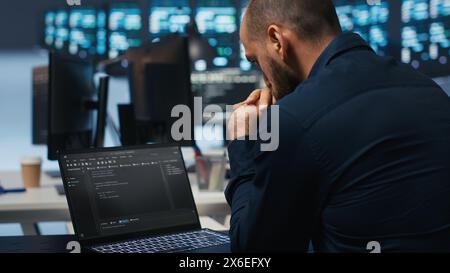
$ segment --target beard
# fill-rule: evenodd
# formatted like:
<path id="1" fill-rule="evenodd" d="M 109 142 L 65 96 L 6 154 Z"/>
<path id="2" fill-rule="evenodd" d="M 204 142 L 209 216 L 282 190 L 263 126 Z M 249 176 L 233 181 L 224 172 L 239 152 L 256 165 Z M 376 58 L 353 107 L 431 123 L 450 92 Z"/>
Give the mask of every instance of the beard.
<path id="1" fill-rule="evenodd" d="M 272 94 L 276 100 L 279 100 L 291 93 L 292 93 L 301 82 L 298 76 L 294 73 L 285 65 L 280 64 L 274 60 L 270 59 L 269 62 L 270 71 L 269 72 L 272 77 Z"/>

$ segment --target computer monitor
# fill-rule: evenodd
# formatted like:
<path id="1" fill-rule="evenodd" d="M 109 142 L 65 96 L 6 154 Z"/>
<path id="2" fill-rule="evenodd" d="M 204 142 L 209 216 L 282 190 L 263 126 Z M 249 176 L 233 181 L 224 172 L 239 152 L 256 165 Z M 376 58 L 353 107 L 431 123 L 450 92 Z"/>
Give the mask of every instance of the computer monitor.
<path id="1" fill-rule="evenodd" d="M 94 116 L 92 111 L 88 109 L 87 102 L 95 100 L 96 92 L 95 86 L 93 81 L 94 71 L 93 65 L 88 61 L 68 57 L 58 53 L 50 53 L 50 60 L 49 90 L 48 127 L 48 160 L 57 160 L 57 152 L 61 150 L 66 150 L 86 148 L 91 147 L 92 141 Z"/>
<path id="2" fill-rule="evenodd" d="M 160 38 L 170 34 L 177 33 L 185 33 L 185 29 L 190 21 L 191 12 L 191 8 L 188 0 L 175 1 L 159 0 L 152 0 L 151 3 L 149 15 L 149 27 L 150 37 L 152 40 Z"/>
<path id="3" fill-rule="evenodd" d="M 446 76 L 450 74 L 450 2 L 443 0 L 404 0 L 399 1 L 401 18 L 400 27 L 400 58 L 402 62 L 410 64 L 415 68 L 432 77 Z"/>
<path id="4" fill-rule="evenodd" d="M 104 11 L 93 8 L 72 8 L 69 13 L 69 26 L 70 32 L 69 37 L 68 52 L 72 55 L 78 55 L 82 57 L 99 55 L 100 57 L 106 53 L 106 14 Z"/>
<path id="5" fill-rule="evenodd" d="M 107 98 L 107 82 L 108 78 L 101 78 L 100 90 L 101 90 L 99 98 L 97 96 L 98 93 L 94 83 L 94 77 L 95 69 L 91 61 L 71 57 L 58 53 L 50 53 L 49 62 L 48 115 L 48 135 L 47 139 L 48 155 L 48 160 L 56 160 L 58 151 L 80 149 L 103 145 L 104 129 L 100 128 L 105 125 Z M 98 111 L 97 120 L 97 129 L 95 129 L 95 111 Z M 94 132 L 96 141 L 94 144 Z"/>
<path id="6" fill-rule="evenodd" d="M 105 139 L 105 131 L 107 123 L 108 115 L 107 107 L 108 103 L 109 87 L 109 76 L 105 75 L 102 75 L 99 80 L 99 89 L 98 100 L 95 104 L 95 108 L 97 108 L 97 118 L 94 142 L 94 146 L 98 148 L 106 146 L 104 143 Z"/>
<path id="7" fill-rule="evenodd" d="M 142 11 L 137 3 L 114 3 L 110 5 L 108 15 L 108 46 L 109 50 L 108 54 L 109 58 L 116 58 L 130 48 L 140 46 L 142 42 L 142 30 L 143 26 L 142 19 Z"/>
<path id="8" fill-rule="evenodd" d="M 50 48 L 54 46 L 56 29 L 55 22 L 56 13 L 53 11 L 46 11 L 44 15 L 44 36 L 43 41 L 44 45 L 46 48 Z"/>
<path id="9" fill-rule="evenodd" d="M 46 145 L 47 143 L 48 125 L 47 127 L 48 119 L 48 113 L 47 115 L 48 107 L 48 73 L 49 66 L 41 66 L 32 68 L 32 145 Z"/>
<path id="10" fill-rule="evenodd" d="M 250 71 L 254 68 L 251 62 L 248 61 L 246 57 L 245 49 L 242 43 L 240 42 L 239 41 L 240 53 L 240 61 L 239 66 L 242 71 Z M 241 27 L 242 26 L 243 18 L 245 14 L 247 6 L 249 1 L 247 0 L 242 0 L 241 3 L 240 10 L 240 14 L 239 19 L 240 17 L 240 22 L 239 27 Z"/>
<path id="11" fill-rule="evenodd" d="M 57 50 L 66 50 L 67 48 L 69 37 L 68 13 L 66 10 L 65 10 L 59 10 L 55 12 L 54 23 L 55 30 L 54 31 L 54 40 L 53 47 Z"/>
<path id="12" fill-rule="evenodd" d="M 195 19 L 200 33 L 204 38 L 208 40 L 209 44 L 215 48 L 218 56 L 213 59 L 211 64 L 201 60 L 196 61 L 193 68 L 197 71 L 205 71 L 211 69 L 216 69 L 234 67 L 239 67 L 240 50 L 239 46 L 238 23 L 238 13 L 234 2 L 229 0 L 215 1 L 209 1 L 204 0 L 200 1 L 196 1 L 195 14 Z"/>
<path id="13" fill-rule="evenodd" d="M 378 54 L 393 56 L 399 61 L 410 65 L 421 72 L 431 77 L 450 76 L 450 33 L 449 29 L 450 21 L 450 2 L 446 0 L 379 0 L 375 1 L 357 0 L 334 0 L 339 18 L 343 31 L 350 31 L 359 33 L 371 46 Z"/>
<path id="14" fill-rule="evenodd" d="M 346 32 L 355 32 L 361 35 L 379 55 L 389 55 L 389 43 L 391 32 L 389 32 L 389 20 L 392 15 L 390 12 L 390 1 L 385 0 L 373 1 L 375 3 L 372 4 L 365 0 L 334 0 L 338 17 L 343 31 Z"/>
<path id="15" fill-rule="evenodd" d="M 172 35 L 163 38 L 158 42 L 134 49 L 130 49 L 125 55 L 130 63 L 130 76 L 131 98 L 134 109 L 136 123 L 138 130 L 138 144 L 142 144 L 150 142 L 165 143 L 171 143 L 176 142 L 171 135 L 171 130 L 173 123 L 178 119 L 171 117 L 172 109 L 177 105 L 187 105 L 192 111 L 193 107 L 193 97 L 191 89 L 191 76 L 189 55 L 188 48 L 188 38 L 177 35 Z M 192 141 L 187 140 L 179 143 L 183 145 L 191 145 Z M 193 139 L 193 126 L 191 126 L 191 139 Z M 193 114 L 191 122 L 193 123 Z"/>

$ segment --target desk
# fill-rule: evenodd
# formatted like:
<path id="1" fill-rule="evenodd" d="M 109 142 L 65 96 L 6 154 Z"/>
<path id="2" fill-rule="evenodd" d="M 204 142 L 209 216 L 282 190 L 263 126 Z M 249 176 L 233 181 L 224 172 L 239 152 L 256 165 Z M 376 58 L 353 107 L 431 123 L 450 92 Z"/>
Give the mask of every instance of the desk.
<path id="1" fill-rule="evenodd" d="M 0 253 L 70 253 L 66 248 L 67 244 L 72 241 L 77 241 L 76 235 L 59 235 L 57 236 L 24 236 L 4 237 L 0 237 Z M 226 227 L 209 217 L 200 217 L 201 227 L 219 231 L 225 231 Z"/>
<path id="2" fill-rule="evenodd" d="M 70 253 L 70 251 L 66 249 L 68 243 L 72 241 L 76 241 L 76 237 L 72 235 L 62 235 L 60 236 L 32 236 L 10 237 L 0 237 L 0 253 Z M 217 250 L 202 250 L 192 252 L 194 253 L 229 253 L 229 247 L 222 246 L 215 249 Z"/>
<path id="3" fill-rule="evenodd" d="M 60 178 L 52 178 L 44 174 L 43 173 L 41 181 L 41 187 L 36 189 L 29 189 L 26 193 L 14 194 L 9 194 L 0 196 L 0 212 L 5 211 L 42 210 L 68 209 L 66 197 L 58 194 L 58 193 L 54 186 L 63 184 Z M 230 213 L 229 207 L 227 203 L 223 192 L 205 192 L 199 191 L 196 185 L 196 174 L 189 174 L 194 197 L 200 215 L 222 214 L 226 215 Z M 22 179 L 19 172 L 2 172 L 0 175 L 1 184 L 6 188 L 22 187 Z"/>
<path id="4" fill-rule="evenodd" d="M 23 227 L 25 234 L 35 234 L 34 229 L 34 223 L 37 221 L 70 221 L 67 201 L 65 195 L 59 195 L 55 187 L 62 184 L 61 178 L 52 178 L 42 173 L 41 188 L 31 189 L 24 193 L 0 195 L 0 222 L 6 223 L 9 222 L 18 222 L 23 223 Z M 200 216 L 214 216 L 214 218 L 223 220 L 231 212 L 225 198 L 223 192 L 205 192 L 199 191 L 196 185 L 196 174 L 189 174 L 194 197 L 197 207 Z M 11 188 L 22 187 L 22 179 L 19 172 L 0 172 L 0 178 L 1 184 L 6 188 Z"/>
<path id="5" fill-rule="evenodd" d="M 72 241 L 76 241 L 76 237 L 73 235 L 64 235 L 60 236 L 31 236 L 9 237 L 0 237 L 0 253 L 70 253 L 66 248 L 67 244 Z"/>

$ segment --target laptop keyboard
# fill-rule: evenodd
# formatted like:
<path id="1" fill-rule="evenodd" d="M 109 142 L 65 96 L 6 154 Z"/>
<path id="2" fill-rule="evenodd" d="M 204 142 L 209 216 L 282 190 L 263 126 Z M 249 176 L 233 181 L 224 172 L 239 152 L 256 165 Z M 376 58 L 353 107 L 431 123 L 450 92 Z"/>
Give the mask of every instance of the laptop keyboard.
<path id="1" fill-rule="evenodd" d="M 94 247 L 93 250 L 102 253 L 162 253 L 181 252 L 210 247 L 221 245 L 229 243 L 228 235 L 216 233 L 208 230 L 200 230 L 191 232 L 160 236 L 122 242 Z"/>

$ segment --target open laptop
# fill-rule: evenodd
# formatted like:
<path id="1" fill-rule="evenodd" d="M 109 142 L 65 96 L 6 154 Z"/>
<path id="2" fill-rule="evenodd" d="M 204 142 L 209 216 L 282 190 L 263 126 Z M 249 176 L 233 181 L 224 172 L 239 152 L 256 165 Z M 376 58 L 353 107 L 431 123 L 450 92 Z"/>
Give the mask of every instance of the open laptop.
<path id="1" fill-rule="evenodd" d="M 65 152 L 59 155 L 59 164 L 75 232 L 84 251 L 106 253 L 150 253 L 173 252 L 201 252 L 212 253 L 229 252 L 229 238 L 225 234 L 206 229 L 201 229 L 198 213 L 195 204 L 180 147 L 171 145 L 149 145 L 137 147 L 92 149 L 87 151 Z"/>

